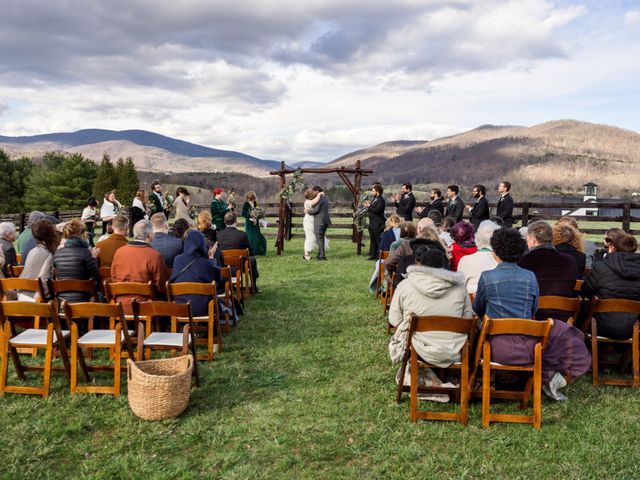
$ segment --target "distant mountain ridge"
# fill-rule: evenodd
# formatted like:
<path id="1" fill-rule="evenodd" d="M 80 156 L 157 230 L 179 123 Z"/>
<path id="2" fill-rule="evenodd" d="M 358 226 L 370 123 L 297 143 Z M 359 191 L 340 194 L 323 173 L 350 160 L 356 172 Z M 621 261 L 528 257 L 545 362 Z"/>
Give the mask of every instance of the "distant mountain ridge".
<path id="1" fill-rule="evenodd" d="M 261 176 L 268 174 L 269 169 L 277 169 L 279 165 L 278 161 L 263 160 L 243 153 L 212 148 L 176 139 L 145 130 L 128 130 L 118 131 L 99 129 L 85 129 L 76 132 L 43 134 L 39 135 L 14 137 L 0 136 L 0 148 L 4 148 L 15 154 L 28 153 L 42 154 L 52 149 L 86 154 L 96 161 L 104 153 L 110 154 L 110 150 L 118 150 L 118 156 L 132 156 L 139 167 L 149 166 L 144 158 L 138 158 L 140 153 L 152 155 L 156 161 L 152 165 L 160 171 L 175 171 L 177 160 L 188 163 L 183 166 L 192 171 L 198 171 L 204 167 L 206 171 L 220 168 L 226 171 L 234 166 L 230 159 L 238 162 L 240 172 Z M 194 162 L 198 165 L 189 166 L 188 158 L 199 159 L 211 159 L 207 168 L 207 162 Z M 222 165 L 216 165 L 215 159 L 225 159 Z M 136 147 L 149 147 L 136 150 Z M 178 170 L 189 171 L 183 168 Z"/>

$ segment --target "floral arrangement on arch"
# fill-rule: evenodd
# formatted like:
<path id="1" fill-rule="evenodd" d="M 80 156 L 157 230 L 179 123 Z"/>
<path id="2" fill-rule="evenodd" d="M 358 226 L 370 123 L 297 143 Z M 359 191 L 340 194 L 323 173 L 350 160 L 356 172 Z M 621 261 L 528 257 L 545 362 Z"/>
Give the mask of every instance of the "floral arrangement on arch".
<path id="1" fill-rule="evenodd" d="M 299 169 L 292 174 L 292 178 L 290 183 L 278 191 L 276 195 L 277 199 L 289 200 L 294 194 L 297 190 L 304 191 L 307 187 L 304 181 L 303 171 Z"/>
<path id="2" fill-rule="evenodd" d="M 358 205 L 353 215 L 353 222 L 358 232 L 366 231 L 368 229 L 369 221 L 367 213 L 368 207 L 365 206 L 365 202 L 369 203 L 371 200 L 371 195 L 368 191 L 363 193 L 361 193 Z"/>

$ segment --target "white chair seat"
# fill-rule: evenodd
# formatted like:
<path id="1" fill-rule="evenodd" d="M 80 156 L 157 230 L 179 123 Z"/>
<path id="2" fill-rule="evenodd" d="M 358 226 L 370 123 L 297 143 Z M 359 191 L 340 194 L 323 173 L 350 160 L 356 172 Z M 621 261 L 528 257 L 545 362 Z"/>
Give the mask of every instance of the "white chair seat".
<path id="1" fill-rule="evenodd" d="M 231 277 L 231 283 L 233 284 L 237 284 L 238 278 L 236 277 Z"/>
<path id="2" fill-rule="evenodd" d="M 158 346 L 177 347 L 181 347 L 183 344 L 183 333 L 152 332 L 144 341 L 144 346 Z"/>
<path id="3" fill-rule="evenodd" d="M 209 320 L 209 316 L 207 315 L 203 316 L 195 316 L 191 318 L 193 319 L 191 320 L 200 322 Z M 180 321 L 184 322 L 188 321 L 188 317 L 176 317 L 177 320 Z"/>
<path id="4" fill-rule="evenodd" d="M 10 343 L 15 346 L 26 345 L 41 345 L 45 346 L 47 343 L 47 330 L 39 329 L 27 329 L 11 339 Z M 66 330 L 62 330 L 63 337 L 67 337 L 70 332 Z M 57 342 L 57 336 L 55 330 L 53 333 L 53 343 Z"/>
<path id="5" fill-rule="evenodd" d="M 77 340 L 79 345 L 94 344 L 115 345 L 115 330 L 105 330 L 95 329 L 88 332 Z M 121 332 L 120 338 L 121 342 L 124 341 L 124 332 Z M 129 329 L 129 335 L 133 335 L 134 331 Z"/>

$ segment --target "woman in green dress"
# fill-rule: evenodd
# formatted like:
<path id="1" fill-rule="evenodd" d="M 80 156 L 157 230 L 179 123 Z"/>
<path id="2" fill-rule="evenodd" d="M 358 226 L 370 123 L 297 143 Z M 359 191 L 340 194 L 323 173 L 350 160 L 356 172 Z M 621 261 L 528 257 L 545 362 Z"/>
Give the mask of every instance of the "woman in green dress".
<path id="1" fill-rule="evenodd" d="M 258 204 L 255 192 L 249 191 L 246 196 L 246 201 L 243 205 L 242 214 L 245 220 L 245 230 L 250 242 L 252 254 L 253 256 L 262 255 L 266 255 L 266 239 L 261 233 L 259 220 L 264 217 L 262 209 Z"/>

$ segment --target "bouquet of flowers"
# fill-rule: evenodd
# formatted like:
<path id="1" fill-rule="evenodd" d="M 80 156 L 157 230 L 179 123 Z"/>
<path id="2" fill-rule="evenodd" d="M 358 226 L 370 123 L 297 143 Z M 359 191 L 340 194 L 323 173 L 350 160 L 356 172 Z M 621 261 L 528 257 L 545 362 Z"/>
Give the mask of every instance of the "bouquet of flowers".
<path id="1" fill-rule="evenodd" d="M 235 192 L 231 190 L 230 189 L 227 193 L 227 204 L 235 206 Z"/>
<path id="2" fill-rule="evenodd" d="M 369 204 L 371 200 L 371 195 L 368 193 L 362 193 L 360 199 L 360 201 L 353 215 L 353 222 L 359 232 L 367 230 L 369 221 L 367 213 Z"/>
<path id="3" fill-rule="evenodd" d="M 191 205 L 189 208 L 189 215 L 191 219 L 196 220 L 196 219 L 198 215 L 197 209 L 195 205 Z"/>
<path id="4" fill-rule="evenodd" d="M 256 205 L 255 207 L 251 208 L 250 213 L 250 220 L 254 225 L 258 224 L 260 220 L 265 218 L 265 216 L 264 211 L 262 207 Z"/>

